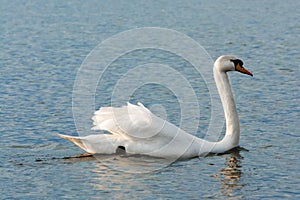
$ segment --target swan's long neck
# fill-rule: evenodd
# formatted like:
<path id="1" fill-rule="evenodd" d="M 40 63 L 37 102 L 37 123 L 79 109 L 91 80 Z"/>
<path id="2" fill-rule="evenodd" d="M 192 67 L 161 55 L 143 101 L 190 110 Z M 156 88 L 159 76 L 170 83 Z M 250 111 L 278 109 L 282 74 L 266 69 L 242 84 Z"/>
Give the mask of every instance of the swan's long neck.
<path id="1" fill-rule="evenodd" d="M 224 138 L 220 141 L 216 143 L 214 149 L 213 147 L 213 152 L 217 152 L 216 153 L 228 150 L 235 147 L 239 145 L 240 129 L 239 120 L 235 104 L 233 95 L 228 77 L 226 73 L 227 72 L 222 71 L 218 66 L 214 66 L 214 78 L 216 83 L 223 107 L 226 121 L 226 133 Z"/>

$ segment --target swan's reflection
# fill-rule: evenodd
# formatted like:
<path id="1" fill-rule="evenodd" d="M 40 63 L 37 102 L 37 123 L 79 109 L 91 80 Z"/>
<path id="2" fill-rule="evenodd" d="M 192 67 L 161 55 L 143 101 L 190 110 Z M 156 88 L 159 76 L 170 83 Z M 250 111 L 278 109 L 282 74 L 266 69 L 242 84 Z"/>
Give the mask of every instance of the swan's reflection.
<path id="1" fill-rule="evenodd" d="M 240 179 L 243 173 L 242 172 L 241 160 L 244 158 L 240 155 L 239 150 L 233 150 L 235 151 L 230 152 L 229 156 L 226 159 L 226 163 L 227 167 L 225 168 L 220 169 L 216 175 L 215 176 L 220 180 L 221 184 L 221 186 L 220 191 L 222 195 L 230 197 L 234 194 L 235 198 L 239 198 L 236 196 L 236 191 L 239 190 L 244 187 L 244 184 L 240 182 Z"/>
<path id="2" fill-rule="evenodd" d="M 148 156 L 136 155 L 116 154 L 114 155 L 94 155 L 101 164 L 110 169 L 122 172 L 139 174 L 150 173 L 155 172 L 153 171 L 158 171 L 170 165 L 170 160 L 165 159 L 161 158 L 157 158 Z"/>
<path id="3" fill-rule="evenodd" d="M 133 189 L 141 195 L 144 196 L 149 196 L 153 195 L 149 189 L 149 183 L 147 182 L 147 178 L 152 179 L 156 173 L 151 173 L 163 165 L 154 165 L 155 161 L 160 163 L 160 159 L 152 160 L 156 158 L 146 157 L 125 157 L 117 155 L 113 156 L 101 156 L 97 158 L 97 162 L 92 162 L 96 167 L 92 170 L 95 175 L 91 183 L 94 188 L 101 193 L 105 193 L 105 196 L 111 197 L 113 199 L 127 199 L 131 198 L 132 193 L 131 193 Z M 150 175 L 143 176 L 146 173 L 150 173 Z"/>
<path id="4" fill-rule="evenodd" d="M 83 156 L 68 158 L 68 162 L 80 158 L 80 161 L 94 160 L 91 163 L 95 166 L 91 169 L 93 175 L 89 181 L 92 187 L 101 193 L 105 193 L 113 198 L 121 198 L 126 199 L 129 197 L 127 192 L 131 191 L 133 187 L 134 189 L 143 195 L 151 195 L 151 190 L 149 190 L 149 185 L 153 184 L 153 181 L 161 179 L 161 171 L 165 174 L 172 174 L 174 173 L 164 173 L 169 170 L 171 170 L 167 166 L 163 159 L 141 156 L 133 156 L 119 155 L 111 155 Z M 226 157 L 226 167 L 220 169 L 214 177 L 219 180 L 221 184 L 218 193 L 223 196 L 238 199 L 243 198 L 243 196 L 239 196 L 241 190 L 244 186 L 244 183 L 240 180 L 243 174 L 242 169 L 242 162 L 243 158 L 240 154 L 238 149 L 222 156 Z M 170 168 L 176 171 L 176 167 Z M 148 174 L 144 176 L 146 172 Z"/>

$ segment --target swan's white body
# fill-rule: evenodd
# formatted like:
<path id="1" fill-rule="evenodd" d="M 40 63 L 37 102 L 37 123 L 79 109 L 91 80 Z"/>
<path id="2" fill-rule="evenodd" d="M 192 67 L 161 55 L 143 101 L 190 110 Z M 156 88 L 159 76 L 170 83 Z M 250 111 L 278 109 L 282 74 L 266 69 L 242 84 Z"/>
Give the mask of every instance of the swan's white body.
<path id="1" fill-rule="evenodd" d="M 217 142 L 212 142 L 201 139 L 186 132 L 167 121 L 163 120 L 152 113 L 140 103 L 136 105 L 128 103 L 127 106 L 119 107 L 103 107 L 96 111 L 93 118 L 94 124 L 93 130 L 106 130 L 113 134 L 103 134 L 91 135 L 83 137 L 76 137 L 63 135 L 59 134 L 60 137 L 67 139 L 73 142 L 88 153 L 97 154 L 111 154 L 116 153 L 117 149 L 121 147 L 128 154 L 139 154 L 165 158 L 188 158 L 200 156 L 210 153 L 223 153 L 239 145 L 240 129 L 238 116 L 230 84 L 226 72 L 231 71 L 239 71 L 246 74 L 253 75 L 242 67 L 242 62 L 231 56 L 221 56 L 216 61 L 214 65 L 214 76 L 224 110 L 226 122 L 226 133 L 223 139 Z"/>

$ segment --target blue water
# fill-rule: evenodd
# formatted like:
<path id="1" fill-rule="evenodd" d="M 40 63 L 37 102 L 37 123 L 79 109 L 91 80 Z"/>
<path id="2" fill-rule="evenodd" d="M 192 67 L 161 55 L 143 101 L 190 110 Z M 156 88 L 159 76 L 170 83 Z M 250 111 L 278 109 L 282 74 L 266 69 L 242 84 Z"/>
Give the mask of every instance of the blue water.
<path id="1" fill-rule="evenodd" d="M 296 0 L 282 1 L 209 1 L 205 2 L 193 1 L 132 1 L 128 2 L 118 1 L 10 1 L 2 0 L 0 8 L 0 121 L 1 125 L 0 160 L 1 199 L 106 199 L 110 198 L 121 199 L 205 199 L 296 199 L 300 197 L 299 153 L 300 103 L 299 33 L 300 29 L 299 14 L 300 3 Z M 188 35 L 204 47 L 213 59 L 223 54 L 234 54 L 243 60 L 248 69 L 254 73 L 254 79 L 235 73 L 230 74 L 231 81 L 235 96 L 241 124 L 241 148 L 223 155 L 215 155 L 202 158 L 176 162 L 166 166 L 151 158 L 139 158 L 118 156 L 108 157 L 109 164 L 101 162 L 102 157 L 98 158 L 81 156 L 84 152 L 74 145 L 57 137 L 56 133 L 71 135 L 77 134 L 72 112 L 72 93 L 77 71 L 88 54 L 101 42 L 120 32 L 141 27 L 161 27 L 175 30 Z M 147 85 L 138 90 L 129 98 L 134 102 L 139 100 L 150 106 L 156 104 L 163 105 L 170 121 L 178 125 L 180 117 L 180 109 L 172 92 L 157 85 Z M 186 62 L 167 52 L 157 54 L 149 50 L 141 53 L 134 52 L 126 58 L 117 60 L 114 66 L 124 66 L 107 72 L 113 77 L 117 77 L 127 66 L 134 64 L 144 57 L 152 61 L 166 63 L 177 67 L 186 66 Z M 207 130 L 210 110 L 205 86 L 201 78 L 197 79 L 187 70 L 186 75 L 200 85 L 194 86 L 198 98 L 203 100 L 198 136 L 204 137 L 202 130 Z M 117 78 L 105 77 L 102 85 L 98 86 L 95 106 L 109 105 L 110 101 L 109 95 Z M 153 166 L 153 161 L 159 170 L 143 173 L 127 173 L 109 166 L 144 167 Z"/>

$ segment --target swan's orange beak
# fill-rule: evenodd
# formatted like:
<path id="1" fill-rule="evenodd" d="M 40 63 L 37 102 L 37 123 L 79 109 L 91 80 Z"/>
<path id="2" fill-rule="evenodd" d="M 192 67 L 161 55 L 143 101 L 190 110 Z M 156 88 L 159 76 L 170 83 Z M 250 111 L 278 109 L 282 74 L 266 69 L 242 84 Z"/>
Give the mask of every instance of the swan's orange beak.
<path id="1" fill-rule="evenodd" d="M 238 71 L 244 74 L 246 74 L 252 76 L 253 76 L 253 74 L 238 63 L 236 66 L 236 71 Z"/>

